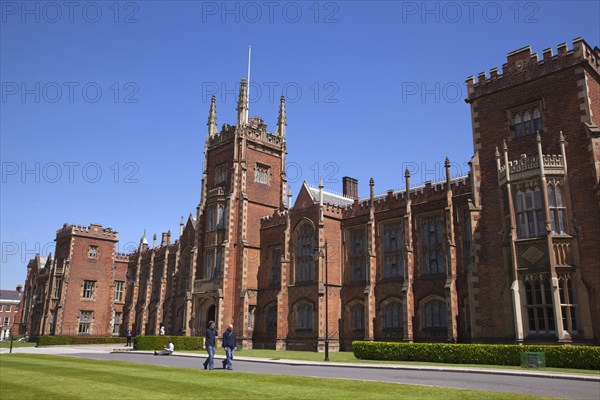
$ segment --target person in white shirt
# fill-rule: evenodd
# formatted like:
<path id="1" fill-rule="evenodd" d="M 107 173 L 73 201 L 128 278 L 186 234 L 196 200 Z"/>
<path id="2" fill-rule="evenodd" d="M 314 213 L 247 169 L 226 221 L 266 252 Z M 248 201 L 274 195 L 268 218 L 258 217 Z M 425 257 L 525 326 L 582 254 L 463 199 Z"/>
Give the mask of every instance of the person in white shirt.
<path id="1" fill-rule="evenodd" d="M 170 355 L 173 353 L 174 349 L 174 345 L 172 341 L 169 341 L 169 342 L 161 352 L 154 351 L 154 355 Z"/>

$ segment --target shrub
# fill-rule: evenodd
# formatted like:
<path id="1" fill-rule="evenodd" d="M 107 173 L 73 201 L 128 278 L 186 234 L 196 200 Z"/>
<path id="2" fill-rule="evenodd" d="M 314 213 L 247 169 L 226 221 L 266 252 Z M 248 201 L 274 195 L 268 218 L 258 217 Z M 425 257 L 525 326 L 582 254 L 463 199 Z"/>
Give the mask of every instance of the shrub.
<path id="1" fill-rule="evenodd" d="M 416 361 L 461 364 L 516 365 L 520 365 L 520 352 L 545 352 L 546 367 L 585 369 L 600 370 L 600 347 L 594 346 L 525 345 L 500 345 L 466 344 L 426 343 L 365 342 L 356 340 L 353 344 L 353 351 L 356 358 L 363 359 L 393 361 Z"/>
<path id="2" fill-rule="evenodd" d="M 81 344 L 100 344 L 121 343 L 125 343 L 125 338 L 121 337 L 105 336 L 40 336 L 38 339 L 38 346 L 64 345 Z"/>
<path id="3" fill-rule="evenodd" d="M 159 350 L 165 347 L 168 342 L 172 340 L 176 351 L 179 350 L 202 350 L 203 339 L 202 337 L 194 336 L 189 337 L 187 336 L 136 336 L 134 339 L 134 350 Z"/>

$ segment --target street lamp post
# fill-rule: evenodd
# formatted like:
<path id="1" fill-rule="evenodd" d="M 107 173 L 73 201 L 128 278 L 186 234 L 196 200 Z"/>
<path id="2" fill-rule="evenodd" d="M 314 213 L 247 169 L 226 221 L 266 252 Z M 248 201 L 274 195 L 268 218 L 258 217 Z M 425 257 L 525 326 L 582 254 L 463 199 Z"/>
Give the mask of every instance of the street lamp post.
<path id="1" fill-rule="evenodd" d="M 325 261 L 325 316 L 325 357 L 324 361 L 329 361 L 329 345 L 328 322 L 329 315 L 328 312 L 328 245 L 326 240 L 323 248 L 317 248 L 314 250 L 315 260 L 319 260 L 319 257 L 323 257 Z"/>

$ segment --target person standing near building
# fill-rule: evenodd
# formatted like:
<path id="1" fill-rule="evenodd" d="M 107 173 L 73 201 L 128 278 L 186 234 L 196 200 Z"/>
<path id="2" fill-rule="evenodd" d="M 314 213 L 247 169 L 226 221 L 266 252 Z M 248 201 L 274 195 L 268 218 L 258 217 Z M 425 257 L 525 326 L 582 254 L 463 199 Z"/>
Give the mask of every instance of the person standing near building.
<path id="1" fill-rule="evenodd" d="M 127 337 L 126 347 L 130 347 L 131 346 L 132 332 L 129 328 L 127 331 L 126 337 Z"/>
<path id="2" fill-rule="evenodd" d="M 214 369 L 214 358 L 216 337 L 218 336 L 218 332 L 215 328 L 215 324 L 214 321 L 209 321 L 209 327 L 206 329 L 204 337 L 204 345 L 203 347 L 207 350 L 208 356 L 203 365 L 205 370 L 207 369 L 212 370 Z"/>
<path id="3" fill-rule="evenodd" d="M 226 352 L 226 358 L 223 362 L 223 369 L 227 368 L 228 370 L 232 370 L 233 352 L 237 345 L 236 336 L 233 330 L 233 326 L 231 323 L 223 335 L 222 341 L 222 345 Z"/>

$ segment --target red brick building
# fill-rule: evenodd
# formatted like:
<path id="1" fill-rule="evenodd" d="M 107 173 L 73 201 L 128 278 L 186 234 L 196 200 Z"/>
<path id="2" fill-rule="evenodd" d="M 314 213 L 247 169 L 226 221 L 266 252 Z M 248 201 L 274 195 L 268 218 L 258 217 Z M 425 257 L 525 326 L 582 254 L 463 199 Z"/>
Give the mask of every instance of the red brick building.
<path id="1" fill-rule="evenodd" d="M 9 340 L 11 336 L 20 334 L 20 324 L 22 312 L 21 308 L 22 294 L 22 285 L 18 285 L 15 290 L 0 290 L 0 340 Z"/>
<path id="2" fill-rule="evenodd" d="M 43 257 L 37 256 L 29 262 L 25 293 L 23 321 L 26 332 L 33 336 L 46 335 L 74 335 L 78 334 L 105 335 L 120 334 L 125 300 L 125 284 L 128 256 L 116 253 L 117 232 L 94 223 L 87 227 L 65 224 L 56 234 L 56 252 L 54 256 Z"/>
<path id="3" fill-rule="evenodd" d="M 201 335 L 210 319 L 221 329 L 231 322 L 245 347 L 288 349 L 323 350 L 327 340 L 332 350 L 350 349 L 353 340 L 409 341 L 599 343 L 600 235 L 600 130 L 596 124 L 600 111 L 600 51 L 577 38 L 571 50 L 560 44 L 557 55 L 546 49 L 541 60 L 527 47 L 510 53 L 501 73 L 495 69 L 466 80 L 473 123 L 474 152 L 469 175 L 452 179 L 447 158 L 445 180 L 414 185 L 407 170 L 398 179 L 405 187 L 376 196 L 374 179 L 369 182 L 370 196 L 358 198 L 358 181 L 345 176 L 341 194 L 304 184 L 292 205 L 286 182 L 286 107 L 282 97 L 277 126 L 271 134 L 261 118 L 248 116 L 246 81 L 242 80 L 238 103 L 237 123 L 217 129 L 216 98 L 211 101 L 205 145 L 201 196 L 195 215 L 180 223 L 179 239 L 172 242 L 170 231 L 149 246 L 145 233 L 136 252 L 127 256 L 115 254 L 116 233 L 97 225 L 84 228 L 67 225 L 58 232 L 56 258 L 31 260 L 25 291 L 29 312 L 24 317 L 29 330 L 38 334 L 117 334 L 128 328 L 142 335 L 156 335 L 162 325 L 170 335 Z M 82 318 L 91 315 L 93 325 L 82 331 Z"/>

